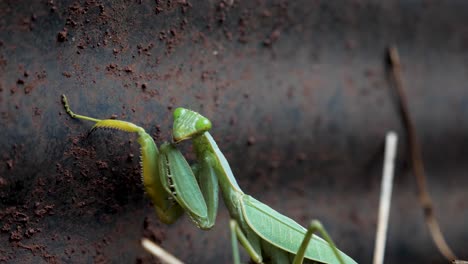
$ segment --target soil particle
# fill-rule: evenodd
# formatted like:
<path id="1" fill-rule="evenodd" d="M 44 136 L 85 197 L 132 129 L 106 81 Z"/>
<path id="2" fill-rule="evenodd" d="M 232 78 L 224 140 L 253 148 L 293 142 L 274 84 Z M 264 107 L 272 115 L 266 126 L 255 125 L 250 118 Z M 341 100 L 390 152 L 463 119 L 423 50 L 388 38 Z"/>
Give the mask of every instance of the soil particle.
<path id="1" fill-rule="evenodd" d="M 65 42 L 67 39 L 68 33 L 67 29 L 65 29 L 61 31 L 57 34 L 57 41 L 60 42 Z"/>
<path id="2" fill-rule="evenodd" d="M 30 238 L 35 234 L 41 232 L 41 229 L 39 228 L 28 228 L 25 233 L 24 235 L 26 238 Z"/>
<path id="3" fill-rule="evenodd" d="M 103 161 L 96 161 L 96 164 L 98 168 L 102 170 L 104 169 L 108 169 L 109 167 L 107 163 Z"/>
<path id="4" fill-rule="evenodd" d="M 306 153 L 302 152 L 300 152 L 297 154 L 297 158 L 296 158 L 299 163 L 304 162 L 307 158 L 307 157 Z"/>
<path id="5" fill-rule="evenodd" d="M 183 38 L 182 30 L 178 30 L 175 26 L 166 30 L 160 31 L 159 34 L 159 40 L 163 42 L 165 42 L 164 43 L 166 47 L 165 54 L 168 55 L 172 54 L 175 50 L 176 47 L 182 42 Z"/>
<path id="6" fill-rule="evenodd" d="M 277 29 L 270 33 L 270 35 L 263 41 L 263 45 L 267 47 L 271 47 L 279 38 L 281 33 L 280 30 Z"/>
<path id="7" fill-rule="evenodd" d="M 108 71 L 115 70 L 113 69 L 118 69 L 118 65 L 113 63 L 109 64 L 106 68 Z"/>
<path id="8" fill-rule="evenodd" d="M 18 230 L 14 231 L 13 230 L 10 234 L 10 239 L 9 237 L 10 242 L 19 241 L 21 241 L 23 239 L 23 235 L 20 227 L 18 227 Z"/>
<path id="9" fill-rule="evenodd" d="M 34 116 L 38 116 L 42 115 L 42 110 L 40 108 L 36 107 L 35 108 L 34 106 L 33 111 Z"/>
<path id="10" fill-rule="evenodd" d="M 232 116 L 229 121 L 230 126 L 235 126 L 237 123 L 237 118 L 234 116 Z"/>
<path id="11" fill-rule="evenodd" d="M 251 146 L 255 144 L 256 142 L 256 140 L 254 136 L 249 136 L 247 140 L 247 146 Z"/>
<path id="12" fill-rule="evenodd" d="M 201 75 L 201 80 L 205 82 L 206 81 L 210 81 L 215 79 L 216 77 L 216 71 L 203 71 Z"/>
<path id="13" fill-rule="evenodd" d="M 6 223 L 2 226 L 1 231 L 4 232 L 10 232 L 11 230 L 11 225 L 7 223 Z"/>
<path id="14" fill-rule="evenodd" d="M 131 68 L 133 67 L 128 66 L 127 65 L 124 69 L 125 72 L 129 73 L 133 73 L 135 71 Z"/>
<path id="15" fill-rule="evenodd" d="M 54 207 L 54 205 L 47 205 L 45 206 L 36 206 L 39 208 L 34 211 L 35 216 L 41 218 L 45 216 L 46 215 L 53 215 L 54 213 L 52 211 Z"/>
<path id="16" fill-rule="evenodd" d="M 146 46 L 141 45 L 143 44 L 138 44 L 137 47 L 137 51 L 139 55 L 143 55 L 150 56 L 151 54 L 151 50 L 154 46 L 154 44 L 152 43 L 150 43 Z"/>
<path id="17" fill-rule="evenodd" d="M 155 13 L 158 14 L 163 12 L 165 10 L 161 7 L 157 6 L 155 8 Z"/>
<path id="18" fill-rule="evenodd" d="M 29 250 L 34 255 L 38 255 L 42 257 L 47 263 L 49 263 L 53 264 L 58 263 L 57 257 L 48 253 L 45 246 L 37 244 L 26 245 L 21 243 L 22 242 L 18 242 L 17 241 L 16 246 Z"/>
<path id="19" fill-rule="evenodd" d="M 29 84 L 25 86 L 24 89 L 24 94 L 29 94 L 34 90 L 34 86 L 33 84 Z"/>
<path id="20" fill-rule="evenodd" d="M 37 79 L 41 80 L 46 78 L 47 77 L 47 73 L 44 69 L 43 71 L 36 73 L 36 75 Z"/>
<path id="21" fill-rule="evenodd" d="M 29 222 L 29 216 L 24 213 L 17 211 L 16 211 L 12 213 L 13 219 L 16 222 L 21 223 L 25 223 Z"/>
<path id="22" fill-rule="evenodd" d="M 162 230 L 162 229 L 157 226 L 147 217 L 146 216 L 143 222 L 143 237 L 147 238 L 156 243 L 159 244 L 165 239 L 165 234 Z"/>
<path id="23" fill-rule="evenodd" d="M 69 72 L 65 71 L 61 73 L 63 74 L 62 75 L 68 78 L 69 78 L 73 75 Z"/>
<path id="24" fill-rule="evenodd" d="M 8 185 L 8 184 L 7 180 L 0 176 L 0 187 L 3 187 Z"/>
<path id="25" fill-rule="evenodd" d="M 7 64 L 8 64 L 6 59 L 5 59 L 3 55 L 0 55 L 0 69 L 4 69 Z"/>
<path id="26" fill-rule="evenodd" d="M 7 168 L 9 169 L 13 169 L 14 167 L 14 163 L 12 159 L 10 159 L 6 161 Z"/>

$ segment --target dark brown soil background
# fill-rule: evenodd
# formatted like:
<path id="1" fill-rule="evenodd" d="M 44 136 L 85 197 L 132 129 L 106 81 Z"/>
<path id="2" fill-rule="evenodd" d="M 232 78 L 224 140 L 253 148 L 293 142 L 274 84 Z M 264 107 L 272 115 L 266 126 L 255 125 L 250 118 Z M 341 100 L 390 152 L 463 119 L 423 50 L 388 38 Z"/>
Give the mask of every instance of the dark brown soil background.
<path id="1" fill-rule="evenodd" d="M 371 261 L 376 224 L 384 134 L 391 129 L 403 134 L 394 96 L 385 71 L 384 54 L 388 44 L 396 44 L 400 51 L 410 109 L 420 136 L 429 178 L 428 182 L 442 227 L 449 243 L 460 257 L 468 259 L 468 86 L 468 2 L 464 1 L 328 1 L 176 1 L 52 1 L 3 1 L 0 6 L 0 262 L 17 263 L 148 263 L 157 262 L 139 246 L 141 236 L 153 238 L 169 251 L 188 263 L 225 263 L 231 261 L 227 212 L 221 204 L 216 226 L 209 232 L 199 230 L 185 217 L 172 226 L 163 225 L 157 220 L 140 182 L 137 144 L 134 136 L 112 131 L 97 131 L 88 135 L 92 123 L 70 119 L 61 108 L 60 95 L 66 93 L 75 112 L 101 118 L 113 117 L 131 121 L 144 127 L 159 142 L 169 139 L 172 109 L 177 106 L 191 107 L 212 119 L 214 126 L 212 133 L 233 167 L 234 172 L 244 190 L 304 225 L 313 217 L 322 221 L 341 249 L 363 264 Z M 432 243 L 415 195 L 415 183 L 407 165 L 405 139 L 401 136 L 386 256 L 387 263 L 446 263 Z M 189 144 L 183 144 L 191 159 Z"/>

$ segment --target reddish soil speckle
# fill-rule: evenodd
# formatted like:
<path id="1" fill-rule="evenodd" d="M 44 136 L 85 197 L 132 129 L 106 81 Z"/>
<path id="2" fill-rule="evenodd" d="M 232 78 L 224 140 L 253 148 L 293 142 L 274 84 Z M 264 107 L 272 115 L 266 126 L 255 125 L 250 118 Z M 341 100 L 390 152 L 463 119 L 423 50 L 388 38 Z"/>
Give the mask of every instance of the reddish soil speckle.
<path id="1" fill-rule="evenodd" d="M 61 31 L 57 34 L 57 41 L 60 42 L 65 42 L 67 39 L 68 33 L 67 29 L 65 29 Z"/>
<path id="2" fill-rule="evenodd" d="M 165 233 L 156 225 L 147 217 L 146 217 L 143 222 L 143 237 L 147 238 L 156 243 L 159 244 L 165 239 Z"/>
<path id="3" fill-rule="evenodd" d="M 8 169 L 12 169 L 14 167 L 14 163 L 12 159 L 10 159 L 6 161 L 6 164 Z"/>
<path id="4" fill-rule="evenodd" d="M 247 145 L 250 146 L 254 145 L 256 142 L 256 140 L 254 136 L 249 136 L 247 140 Z"/>
<path id="5" fill-rule="evenodd" d="M 61 73 L 63 74 L 62 75 L 68 78 L 69 78 L 73 75 L 69 72 L 65 71 Z"/>
<path id="6" fill-rule="evenodd" d="M 103 161 L 97 161 L 96 163 L 98 168 L 101 169 L 108 169 L 109 167 L 107 163 Z"/>

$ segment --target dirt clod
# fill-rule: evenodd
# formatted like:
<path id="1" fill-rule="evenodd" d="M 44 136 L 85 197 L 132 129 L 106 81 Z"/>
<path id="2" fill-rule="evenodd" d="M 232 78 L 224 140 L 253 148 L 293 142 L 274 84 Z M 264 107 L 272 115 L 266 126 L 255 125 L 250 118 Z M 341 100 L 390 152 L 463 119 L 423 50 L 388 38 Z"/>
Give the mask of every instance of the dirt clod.
<path id="1" fill-rule="evenodd" d="M 67 40 L 68 32 L 65 28 L 64 30 L 60 31 L 57 35 L 57 41 L 60 42 L 65 42 Z"/>
<path id="2" fill-rule="evenodd" d="M 249 136 L 247 140 L 247 145 L 250 146 L 254 145 L 256 142 L 256 140 L 254 136 Z"/>

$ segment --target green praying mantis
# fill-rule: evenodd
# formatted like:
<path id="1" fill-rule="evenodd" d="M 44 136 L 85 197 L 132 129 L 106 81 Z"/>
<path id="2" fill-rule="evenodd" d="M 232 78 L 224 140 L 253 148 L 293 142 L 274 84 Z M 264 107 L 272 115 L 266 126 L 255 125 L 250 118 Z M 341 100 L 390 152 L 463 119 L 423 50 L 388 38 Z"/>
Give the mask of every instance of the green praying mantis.
<path id="1" fill-rule="evenodd" d="M 307 229 L 242 191 L 237 182 L 225 157 L 208 131 L 213 127 L 210 120 L 196 112 L 183 108 L 177 108 L 173 113 L 174 118 L 173 129 L 173 143 L 163 143 L 158 149 L 152 137 L 142 128 L 130 122 L 112 119 L 102 120 L 73 113 L 70 108 L 66 97 L 62 94 L 62 102 L 66 111 L 71 117 L 95 122 L 93 129 L 109 128 L 137 134 L 141 152 L 142 179 L 144 187 L 154 206 L 156 213 L 162 222 L 169 224 L 174 223 L 185 211 L 199 229 L 210 229 L 215 223 L 218 206 L 218 196 L 219 188 L 231 218 L 229 225 L 230 229 L 234 264 L 240 264 L 238 242 L 243 246 L 253 262 L 258 263 L 336 263 L 345 264 L 357 262 L 337 249 L 333 242 L 319 221 L 315 220 L 311 221 Z M 196 156 L 196 163 L 190 166 L 175 144 L 185 140 L 191 140 Z M 324 239 L 313 233 L 320 232 Z"/>

